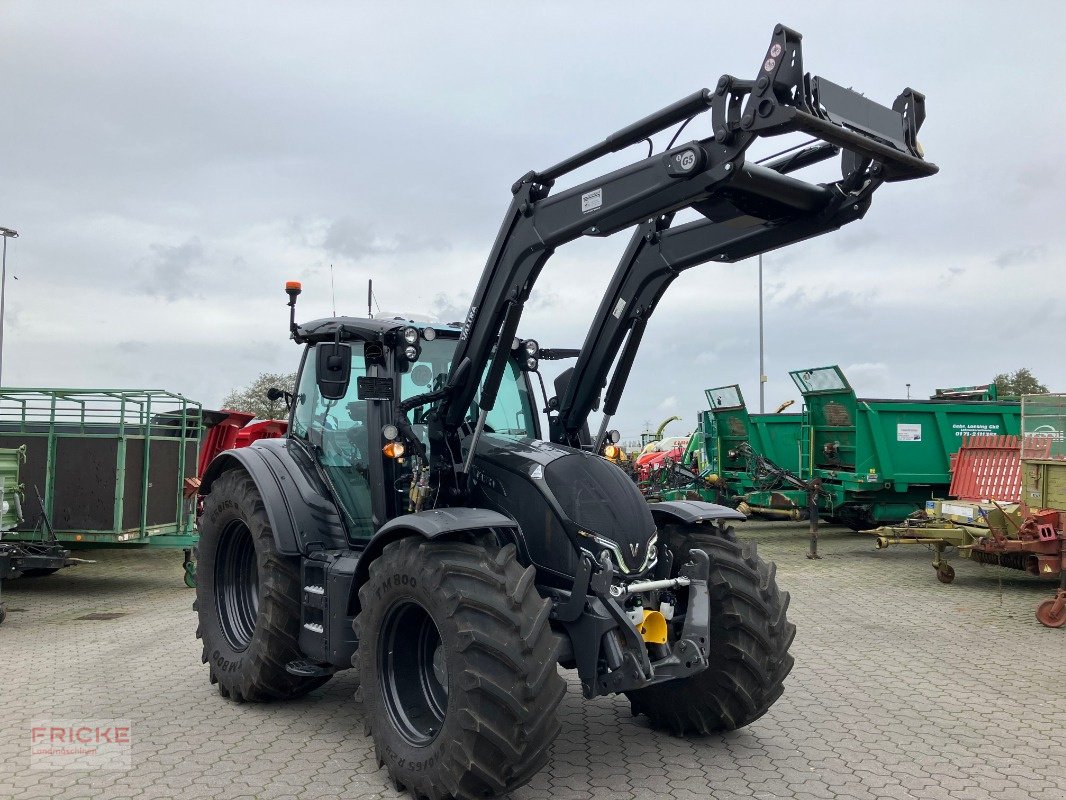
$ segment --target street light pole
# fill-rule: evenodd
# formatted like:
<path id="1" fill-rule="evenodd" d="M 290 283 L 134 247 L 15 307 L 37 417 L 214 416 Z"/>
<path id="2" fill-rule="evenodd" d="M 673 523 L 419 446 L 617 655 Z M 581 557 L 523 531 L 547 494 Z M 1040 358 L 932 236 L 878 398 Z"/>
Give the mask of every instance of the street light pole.
<path id="1" fill-rule="evenodd" d="M 3 347 L 4 319 L 6 284 L 6 262 L 7 240 L 10 238 L 18 238 L 19 235 L 17 231 L 4 227 L 0 227 L 0 235 L 3 239 L 3 245 L 2 258 L 0 258 L 0 386 L 2 386 L 2 369 Z"/>
<path id="2" fill-rule="evenodd" d="M 759 336 L 759 409 L 760 413 L 765 413 L 765 388 L 766 378 L 764 364 L 764 340 L 763 317 L 763 264 L 762 253 L 758 257 L 758 314 Z"/>

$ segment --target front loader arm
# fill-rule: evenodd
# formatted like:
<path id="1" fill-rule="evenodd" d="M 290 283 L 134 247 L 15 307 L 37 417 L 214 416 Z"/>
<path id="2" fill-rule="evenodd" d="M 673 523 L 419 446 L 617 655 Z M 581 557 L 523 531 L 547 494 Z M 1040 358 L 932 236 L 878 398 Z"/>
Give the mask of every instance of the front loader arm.
<path id="1" fill-rule="evenodd" d="M 442 411 L 446 428 L 459 428 L 475 395 L 478 382 L 498 342 L 504 343 L 503 356 L 507 354 L 523 307 L 544 264 L 558 246 L 584 236 L 605 236 L 632 226 L 646 218 L 710 199 L 712 188 L 727 175 L 731 160 L 739 155 L 738 146 L 720 146 L 711 139 L 674 148 L 555 195 L 547 195 L 549 188 L 536 173 L 528 173 L 519 184 L 471 303 L 453 361 L 455 370 L 468 358 L 471 378 L 445 400 Z M 498 381 L 489 382 L 495 371 L 491 369 L 479 402 L 482 411 L 491 410 Z"/>
<path id="2" fill-rule="evenodd" d="M 863 217 L 870 205 L 872 194 L 880 182 L 870 181 L 856 192 L 844 192 L 837 184 L 826 207 L 813 214 L 763 218 L 739 213 L 728 201 L 713 207 L 716 217 L 670 228 L 673 215 L 663 215 L 637 226 L 589 330 L 565 392 L 558 400 L 559 416 L 549 419 L 552 441 L 580 447 L 580 433 L 597 404 L 612 364 L 618 361 L 604 400 L 604 416 L 593 447 L 600 448 L 609 418 L 614 415 L 647 323 L 668 286 L 685 270 L 708 262 L 731 263 L 834 230 Z"/>
<path id="3" fill-rule="evenodd" d="M 841 186 L 853 192 L 871 184 L 932 174 L 938 169 L 922 159 L 914 137 L 925 113 L 921 96 L 907 90 L 890 110 L 853 92 L 802 73 L 799 34 L 778 25 L 757 80 L 746 82 L 724 75 L 714 91 L 702 89 L 544 171 L 528 173 L 512 187 L 513 197 L 471 303 L 453 361 L 448 391 L 432 418 L 437 428 L 430 440 L 444 445 L 436 466 L 466 472 L 488 413 L 492 409 L 524 305 L 544 265 L 558 246 L 584 236 L 606 236 L 633 225 L 660 226 L 681 208 L 694 207 L 713 221 L 725 222 L 703 249 L 714 252 L 687 266 L 718 256 L 723 260 L 735 260 L 832 229 L 824 220 L 839 211 Z M 787 169 L 745 163 L 744 153 L 758 137 L 805 131 L 845 149 L 843 181 L 827 187 L 789 178 Z M 629 146 L 711 109 L 713 136 L 681 145 L 552 196 L 555 180 L 605 155 Z M 458 464 L 459 438 L 479 385 L 478 420 L 465 464 Z M 652 274 L 644 291 L 656 299 L 666 287 Z M 791 234 L 767 230 L 768 218 L 792 223 Z M 681 225 L 669 239 L 679 243 L 692 232 Z M 646 318 L 624 328 L 638 339 Z M 621 347 L 614 334 L 606 351 Z M 752 212 L 762 216 L 752 223 L 747 218 Z M 676 257 L 672 270 L 686 259 Z"/>

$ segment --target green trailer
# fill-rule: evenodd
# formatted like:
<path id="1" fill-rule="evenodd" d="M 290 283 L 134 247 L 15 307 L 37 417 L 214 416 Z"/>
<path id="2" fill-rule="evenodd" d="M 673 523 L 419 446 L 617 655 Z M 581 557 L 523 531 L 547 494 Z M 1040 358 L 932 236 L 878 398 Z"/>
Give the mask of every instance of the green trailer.
<path id="1" fill-rule="evenodd" d="M 928 500 L 946 494 L 951 481 L 950 460 L 966 435 L 1019 434 L 1021 426 L 1020 404 L 1015 400 L 975 400 L 973 396 L 991 396 L 986 386 L 946 391 L 929 400 L 859 399 L 839 367 L 831 366 L 789 372 L 805 399 L 801 414 L 750 414 L 736 384 L 706 391 L 710 409 L 701 415 L 701 472 L 721 476 L 744 511 L 777 518 L 800 518 L 806 514 L 809 493 L 797 485 L 821 482 L 817 498 L 821 516 L 859 530 L 900 521 L 916 510 L 923 510 Z M 776 468 L 767 471 L 762 459 Z"/>
<path id="2" fill-rule="evenodd" d="M 798 476 L 805 481 L 820 480 L 824 492 L 823 507 L 834 520 L 857 530 L 900 521 L 916 510 L 923 510 L 928 500 L 946 494 L 951 481 L 951 458 L 967 435 L 1016 435 L 1021 431 L 1020 404 L 1015 400 L 973 400 L 950 397 L 914 400 L 858 398 L 838 365 L 793 371 L 788 373 L 805 398 L 798 444 Z M 787 500 L 801 508 L 806 502 L 806 493 L 791 490 L 783 493 Z M 746 498 L 753 509 L 771 500 L 765 491 Z"/>
<path id="3" fill-rule="evenodd" d="M 202 406 L 178 394 L 160 390 L 18 389 L 0 388 L 0 448 L 26 448 L 27 459 L 22 468 L 22 481 L 26 488 L 25 519 L 4 535 L 7 542 L 33 541 L 42 516 L 54 531 L 56 539 L 69 547 L 172 547 L 186 550 L 187 560 L 196 541 L 195 508 L 185 494 L 186 480 L 196 476 L 202 424 Z M 187 581 L 192 581 L 192 570 L 187 567 Z"/>

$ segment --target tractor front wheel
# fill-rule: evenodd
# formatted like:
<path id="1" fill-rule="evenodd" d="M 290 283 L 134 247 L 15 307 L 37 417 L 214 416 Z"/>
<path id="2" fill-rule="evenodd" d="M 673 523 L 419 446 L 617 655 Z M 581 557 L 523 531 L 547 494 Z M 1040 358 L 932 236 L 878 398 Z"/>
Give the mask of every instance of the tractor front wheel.
<path id="1" fill-rule="evenodd" d="M 787 652 L 795 635 L 795 626 L 786 619 L 789 596 L 777 588 L 774 565 L 759 558 L 754 543 L 739 543 L 725 531 L 702 525 L 688 526 L 666 526 L 664 540 L 674 555 L 674 573 L 685 563 L 690 549 L 704 550 L 710 558 L 708 589 L 710 608 L 710 636 L 707 669 L 690 677 L 665 682 L 627 693 L 633 714 L 645 714 L 655 727 L 679 734 L 705 734 L 738 729 L 761 717 L 783 693 L 783 681 L 793 666 L 793 657 Z"/>
<path id="2" fill-rule="evenodd" d="M 354 625 L 360 645 L 357 654 L 366 724 L 373 737 L 379 763 L 386 766 L 397 790 L 408 789 L 415 798 L 484 798 L 506 793 L 528 781 L 545 763 L 559 726 L 555 713 L 566 688 L 557 668 L 559 641 L 549 627 L 550 601 L 541 598 L 534 584 L 535 571 L 517 563 L 514 546 L 429 541 L 411 537 L 388 544 L 370 567 L 370 576 L 359 592 L 361 608 Z"/>
<path id="3" fill-rule="evenodd" d="M 202 661 L 209 665 L 209 678 L 223 696 L 239 702 L 284 699 L 299 696 L 325 683 L 328 677 L 300 677 L 286 672 L 286 663 L 302 658 L 297 644 L 300 626 L 300 591 L 298 559 L 278 554 L 263 501 L 254 480 L 242 469 L 233 469 L 218 476 L 206 497 L 200 526 L 199 553 L 194 609 L 198 612 L 197 637 L 203 641 Z"/>

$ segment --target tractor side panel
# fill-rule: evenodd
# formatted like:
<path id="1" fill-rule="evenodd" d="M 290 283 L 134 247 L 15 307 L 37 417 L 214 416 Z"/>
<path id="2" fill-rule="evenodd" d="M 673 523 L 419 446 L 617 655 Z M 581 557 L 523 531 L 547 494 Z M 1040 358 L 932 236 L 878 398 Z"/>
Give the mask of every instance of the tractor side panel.
<path id="1" fill-rule="evenodd" d="M 514 473 L 502 469 L 493 471 L 490 477 L 484 472 L 473 488 L 471 502 L 512 517 L 518 523 L 517 542 L 520 560 L 526 564 L 532 564 L 545 573 L 546 583 L 558 583 L 562 588 L 569 585 L 568 578 L 576 573 L 579 561 L 577 552 L 561 521 L 538 489 L 528 480 Z"/>

